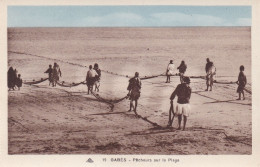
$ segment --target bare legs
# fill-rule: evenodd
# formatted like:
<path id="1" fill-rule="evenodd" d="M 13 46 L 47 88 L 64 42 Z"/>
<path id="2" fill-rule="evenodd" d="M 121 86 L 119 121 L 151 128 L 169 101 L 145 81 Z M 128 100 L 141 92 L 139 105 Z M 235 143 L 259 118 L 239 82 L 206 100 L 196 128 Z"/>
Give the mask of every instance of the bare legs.
<path id="1" fill-rule="evenodd" d="M 133 100 L 131 99 L 130 103 L 130 107 L 129 112 L 132 111 L 132 108 L 134 109 L 133 112 L 134 111 L 136 115 L 138 115 L 136 111 L 138 102 L 137 100 Z M 133 101 L 135 101 L 135 106 L 133 105 Z"/>
<path id="2" fill-rule="evenodd" d="M 180 82 L 183 83 L 184 73 L 179 73 L 180 77 Z"/>
<path id="3" fill-rule="evenodd" d="M 178 129 L 176 130 L 180 130 L 181 128 L 182 115 L 178 115 Z M 183 130 L 185 130 L 187 120 L 187 116 L 184 116 L 183 114 L 184 121 L 183 126 Z"/>
<path id="4" fill-rule="evenodd" d="M 95 84 L 95 91 L 99 92 L 99 85 Z"/>
<path id="5" fill-rule="evenodd" d="M 239 98 L 236 100 L 241 100 L 241 93 L 243 96 L 243 100 L 245 100 L 244 91 L 243 90 L 239 92 Z"/>
<path id="6" fill-rule="evenodd" d="M 57 80 L 55 80 L 52 82 L 52 86 L 55 87 L 56 87 Z"/>
<path id="7" fill-rule="evenodd" d="M 207 85 L 207 87 L 206 91 L 208 91 L 208 88 L 210 88 L 209 91 L 212 91 L 212 85 Z"/>
<path id="8" fill-rule="evenodd" d="M 212 91 L 212 85 L 214 84 L 208 82 L 212 82 L 211 81 L 207 81 L 206 85 L 207 83 L 207 89 L 204 91 L 209 91 L 207 90 Z M 210 89 L 209 90 L 209 88 L 210 88 Z"/>
<path id="9" fill-rule="evenodd" d="M 93 85 L 88 85 L 88 95 L 90 91 L 92 94 L 93 89 Z"/>
<path id="10" fill-rule="evenodd" d="M 167 75 L 167 79 L 165 83 L 170 83 L 170 75 Z"/>

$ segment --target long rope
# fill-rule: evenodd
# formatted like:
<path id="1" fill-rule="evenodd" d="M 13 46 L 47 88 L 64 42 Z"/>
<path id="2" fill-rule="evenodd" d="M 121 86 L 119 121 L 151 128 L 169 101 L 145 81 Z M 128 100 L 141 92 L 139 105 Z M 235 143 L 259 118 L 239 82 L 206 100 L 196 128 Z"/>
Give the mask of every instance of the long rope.
<path id="1" fill-rule="evenodd" d="M 105 103 L 109 104 L 111 108 L 111 111 L 113 111 L 114 105 L 115 104 L 120 102 L 128 98 L 129 96 L 127 95 L 121 98 L 112 100 L 113 99 L 107 99 L 100 96 L 100 95 L 93 92 L 91 92 L 94 97 L 98 100 Z M 62 61 L 57 59 L 49 58 L 42 56 L 24 53 L 19 52 L 7 51 L 11 53 L 12 53 L 29 55 L 38 57 L 52 60 L 59 61 L 73 65 L 79 66 L 82 67 L 87 67 L 82 65 L 74 63 Z M 242 142 L 237 140 L 235 140 L 234 136 L 228 136 L 223 129 L 206 129 L 209 130 L 221 130 L 221 132 L 225 135 L 225 139 L 228 140 L 235 142 L 237 142 L 251 146 L 253 146 L 251 144 Z M 77 83 L 69 83 L 71 84 L 65 83 L 64 81 L 62 82 L 57 82 L 58 85 L 62 87 L 73 87 L 78 86 L 82 84 L 86 84 L 85 81 L 84 81 Z M 47 78 L 41 78 L 41 79 L 37 81 L 33 81 L 35 80 L 29 82 L 24 81 L 23 83 L 29 85 L 33 85 L 41 83 L 49 79 Z M 163 74 L 148 76 L 140 77 L 141 80 L 143 80 L 155 78 L 161 76 L 166 76 L 165 73 L 161 73 Z M 154 126 L 161 127 L 161 126 L 156 123 L 150 121 L 145 117 L 138 115 L 140 118 L 154 125 Z M 103 70 L 101 70 L 101 71 L 114 75 L 130 78 L 128 75 L 124 75 L 111 72 Z M 237 82 L 227 82 L 214 80 L 213 82 L 219 84 L 237 84 Z M 204 76 L 188 76 L 191 78 L 197 78 L 204 79 L 205 81 L 206 77 Z M 252 94 L 252 92 L 247 88 L 243 89 L 248 93 Z M 178 74 L 174 74 L 170 76 L 179 76 Z M 28 129 L 24 127 L 27 131 Z M 13 120 L 12 120 L 12 121 L 16 122 Z"/>
<path id="2" fill-rule="evenodd" d="M 64 82 L 59 82 L 58 80 L 57 85 L 58 85 L 62 87 L 73 87 L 78 86 L 82 84 L 85 84 L 85 81 L 84 81 L 77 83 L 73 83 L 67 84 Z"/>
<path id="3" fill-rule="evenodd" d="M 28 82 L 24 81 L 23 83 L 29 85 L 31 85 L 38 84 L 47 80 L 49 79 L 47 78 L 43 78 L 45 79 L 41 78 L 41 80 L 35 81 L 34 80 L 30 82 L 26 81 Z"/>
<path id="4" fill-rule="evenodd" d="M 65 63 L 67 63 L 72 65 L 76 65 L 82 67 L 87 67 L 79 64 L 69 62 L 65 62 L 65 61 L 52 58 L 50 58 L 42 56 L 31 54 L 20 52 L 13 51 L 9 51 L 7 52 L 18 54 L 22 54 L 27 55 L 34 56 L 47 59 L 58 61 Z M 62 87 L 73 87 L 77 86 L 81 84 L 84 84 L 84 80 L 83 82 L 77 83 L 65 84 L 65 82 L 57 82 L 58 85 Z M 141 81 L 142 80 L 150 79 L 161 76 L 166 76 L 166 75 L 165 71 L 164 73 L 157 75 L 148 76 L 140 77 Z M 49 78 L 45 78 L 38 81 L 26 82 L 22 82 L 25 84 L 32 85 L 40 83 L 45 81 Z M 222 84 L 237 84 L 237 82 L 232 82 L 234 81 L 227 82 L 214 80 L 213 83 Z M 124 77 L 131 78 L 127 75 L 124 75 L 108 71 L 102 70 L 101 71 L 103 72 Z M 206 77 L 204 76 L 188 76 L 191 78 L 200 78 L 206 80 Z M 247 93 L 252 94 L 252 91 L 248 88 L 244 88 L 244 89 Z M 169 76 L 179 76 L 179 74 L 177 73 Z"/>
<path id="5" fill-rule="evenodd" d="M 82 67 L 86 67 L 86 66 L 75 63 L 72 63 L 67 61 L 67 62 L 62 60 L 51 58 L 50 58 L 43 56 L 32 54 L 21 52 L 13 51 L 9 51 L 7 52 L 18 54 L 22 54 L 27 55 L 34 56 L 47 59 L 51 60 L 58 61 L 65 63 Z M 166 72 L 163 73 L 158 75 L 155 75 L 140 77 L 141 81 L 142 80 L 150 79 L 161 76 L 166 76 Z M 116 73 L 104 70 L 100 70 L 103 72 L 108 73 L 114 75 L 130 78 L 131 78 L 130 76 Z M 234 84 L 237 83 L 232 81 L 228 82 L 220 81 L 215 80 L 212 82 L 219 84 Z M 206 77 L 204 76 L 188 76 L 191 78 L 198 78 L 205 79 L 206 81 Z M 179 76 L 179 74 L 177 73 L 175 74 L 169 75 L 172 76 Z M 247 89 L 245 89 L 245 91 L 251 94 L 251 91 Z M 69 85 L 65 86 L 64 84 L 64 87 L 72 87 Z M 74 86 L 74 84 L 70 84 L 73 86 Z M 76 86 L 78 85 L 76 84 L 75 84 Z M 222 76 L 225 77 L 227 76 Z M 61 85 L 63 86 L 62 83 Z"/>
<path id="6" fill-rule="evenodd" d="M 97 94 L 92 91 L 93 92 L 91 92 L 94 97 L 95 97 L 100 101 L 107 102 L 105 103 L 113 104 L 118 103 L 128 98 L 130 96 L 127 95 L 121 98 L 113 100 L 111 99 L 107 99 L 103 98 L 98 94 Z"/>

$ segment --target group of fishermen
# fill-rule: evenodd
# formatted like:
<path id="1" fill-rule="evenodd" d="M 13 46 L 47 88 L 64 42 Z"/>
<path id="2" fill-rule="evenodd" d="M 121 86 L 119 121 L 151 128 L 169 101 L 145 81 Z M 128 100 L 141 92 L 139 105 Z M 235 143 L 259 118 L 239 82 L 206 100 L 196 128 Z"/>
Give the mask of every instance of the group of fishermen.
<path id="1" fill-rule="evenodd" d="M 180 82 L 176 88 L 173 92 L 170 97 L 170 104 L 171 106 L 169 112 L 169 121 L 167 126 L 170 127 L 172 126 L 173 119 L 176 114 L 178 118 L 178 129 L 181 129 L 182 116 L 184 120 L 183 126 L 183 130 L 185 130 L 187 118 L 190 114 L 190 101 L 191 93 L 190 82 L 190 78 L 184 75 L 187 69 L 187 66 L 183 60 L 177 69 L 179 70 Z M 130 101 L 130 107 L 129 112 L 133 111 L 138 116 L 137 112 L 137 108 L 138 100 L 140 97 L 142 84 L 137 71 L 134 76 L 134 77 L 130 79 L 127 89 L 129 91 L 127 96 L 129 97 Z M 95 91 L 99 91 L 101 72 L 97 63 L 95 63 L 94 68 L 90 64 L 86 77 L 86 83 L 88 87 L 88 94 L 93 91 L 93 86 L 95 86 Z M 214 79 L 214 75 L 216 75 L 216 68 L 213 63 L 207 57 L 206 61 L 207 61 L 205 68 L 206 74 L 206 85 L 207 87 L 205 91 L 212 90 Z M 55 87 L 59 79 L 62 75 L 61 70 L 58 64 L 54 63 L 53 67 L 49 64 L 49 68 L 44 72 L 49 74 L 49 85 Z M 16 85 L 19 90 L 22 85 L 22 81 L 20 73 L 17 77 L 17 71 L 10 67 L 8 71 L 8 84 L 9 90 L 14 89 Z M 243 73 L 244 69 L 243 64 L 240 68 L 240 72 L 238 78 L 237 85 L 238 83 L 237 93 L 239 93 L 239 98 L 236 100 L 241 100 L 241 93 L 243 96 L 243 100 L 245 99 L 244 94 L 244 89 L 247 82 L 245 74 Z M 167 67 L 166 74 L 167 78 L 165 83 L 170 83 L 170 78 L 174 73 L 174 67 L 173 60 L 171 60 Z M 177 104 L 173 109 L 173 101 L 177 95 L 178 99 L 177 100 Z"/>
<path id="2" fill-rule="evenodd" d="M 7 74 L 8 80 L 7 80 L 8 82 L 8 86 L 9 90 L 15 90 L 16 86 L 18 89 L 19 91 L 21 86 L 22 88 L 22 83 L 21 74 L 16 74 L 18 73 L 16 69 L 13 69 L 13 67 L 10 67 Z"/>
<path id="3" fill-rule="evenodd" d="M 213 62 L 210 61 L 208 57 L 206 60 L 207 62 L 205 67 L 206 75 L 206 84 L 207 88 L 206 91 L 210 90 L 211 92 L 212 90 L 213 83 L 214 81 L 214 77 L 216 74 L 216 68 L 213 63 Z M 173 61 L 174 60 L 170 60 L 170 62 L 167 67 L 166 71 L 166 75 L 167 79 L 166 78 L 166 83 L 170 83 L 170 77 L 176 73 L 174 73 L 175 71 Z M 186 66 L 185 61 L 182 61 L 180 65 L 176 68 L 179 70 L 180 82 L 183 83 L 184 74 L 185 74 L 187 68 L 187 64 Z"/>
<path id="4" fill-rule="evenodd" d="M 88 87 L 88 94 L 93 91 L 93 86 L 95 86 L 95 91 L 99 91 L 100 82 L 101 72 L 97 63 L 95 63 L 93 68 L 91 64 L 89 67 L 89 71 L 87 72 L 86 79 L 86 83 Z M 55 62 L 52 68 L 52 65 L 49 65 L 49 68 L 43 73 L 48 73 L 49 87 L 51 84 L 54 88 L 56 86 L 57 82 L 58 82 L 60 77 L 62 77 L 61 69 L 60 69 L 59 65 Z"/>
<path id="5" fill-rule="evenodd" d="M 101 69 L 99 69 L 99 67 L 97 63 L 95 63 L 94 66 L 94 68 L 92 68 L 92 65 L 89 65 L 89 71 L 87 73 L 86 78 L 86 82 L 88 89 L 88 94 L 93 91 L 93 87 L 95 86 L 95 91 L 99 92 L 97 91 L 99 91 L 100 83 L 101 73 Z"/>
<path id="6" fill-rule="evenodd" d="M 170 97 L 170 105 L 168 127 L 172 126 L 173 121 L 175 114 L 178 118 L 178 129 L 179 131 L 181 128 L 182 117 L 184 119 L 183 126 L 184 131 L 186 126 L 187 121 L 187 117 L 189 116 L 191 111 L 190 104 L 191 93 L 190 82 L 190 78 L 184 75 L 185 71 L 186 73 L 187 66 L 183 60 L 177 69 L 179 70 L 180 82 L 176 88 L 172 93 Z M 137 109 L 138 100 L 140 96 L 141 90 L 141 80 L 137 71 L 134 77 L 129 80 L 129 84 L 127 89 L 129 90 L 130 107 L 129 111 L 134 111 L 137 116 L 136 108 Z M 206 60 L 207 62 L 205 67 L 206 77 L 206 85 L 207 87 L 205 91 L 212 91 L 212 87 L 214 82 L 214 77 L 216 74 L 216 68 L 213 62 L 211 62 L 208 57 Z M 245 74 L 243 73 L 244 69 L 244 65 L 241 65 L 237 83 L 238 84 L 237 93 L 239 93 L 239 98 L 236 100 L 241 100 L 241 93 L 243 96 L 243 100 L 245 99 L 244 94 L 244 89 L 247 82 Z M 170 78 L 174 73 L 174 65 L 171 59 L 167 67 L 166 74 L 167 80 L 166 78 L 166 83 L 170 83 Z M 178 96 L 176 107 L 173 106 L 173 101 L 177 95 Z M 135 105 L 132 103 L 135 102 Z"/>
<path id="7" fill-rule="evenodd" d="M 52 85 L 54 87 L 56 87 L 57 82 L 58 82 L 60 77 L 62 77 L 61 69 L 60 69 L 59 65 L 55 62 L 52 68 L 52 65 L 49 65 L 49 68 L 43 73 L 48 73 L 49 85 L 49 86 Z"/>
<path id="8" fill-rule="evenodd" d="M 180 83 L 173 92 L 170 97 L 170 103 L 169 118 L 168 125 L 166 126 L 171 127 L 172 125 L 175 114 L 178 118 L 178 128 L 176 129 L 180 130 L 181 128 L 182 116 L 184 120 L 183 125 L 183 129 L 184 131 L 186 126 L 187 120 L 187 118 L 190 114 L 191 109 L 189 103 L 191 95 L 190 80 L 190 78 L 185 76 L 184 75 L 187 69 L 187 66 L 183 60 L 177 69 L 179 70 L 180 82 Z M 215 74 L 216 76 L 216 69 L 213 63 L 208 58 L 206 59 L 207 63 L 205 67 L 206 75 L 206 83 L 207 87 L 206 91 L 208 91 L 209 86 L 210 87 L 210 91 L 212 91 L 212 88 L 214 79 L 213 78 Z M 167 78 L 166 83 L 170 83 L 170 76 L 175 74 L 174 73 L 174 65 L 172 60 L 170 60 L 170 62 L 167 67 L 166 74 Z M 173 102 L 173 101 L 176 96 L 178 97 L 177 102 L 177 104 L 174 109 Z"/>

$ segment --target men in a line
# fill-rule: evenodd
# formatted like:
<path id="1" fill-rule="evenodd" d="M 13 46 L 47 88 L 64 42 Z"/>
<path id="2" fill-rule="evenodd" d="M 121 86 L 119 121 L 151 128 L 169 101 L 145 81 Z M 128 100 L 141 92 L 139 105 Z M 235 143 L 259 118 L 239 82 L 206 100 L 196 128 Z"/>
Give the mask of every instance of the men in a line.
<path id="1" fill-rule="evenodd" d="M 100 85 L 101 71 L 99 68 L 98 64 L 96 62 L 94 65 L 94 69 L 98 75 L 95 76 L 95 84 L 94 82 L 95 87 L 95 91 L 97 91 L 98 93 Z"/>
<path id="2" fill-rule="evenodd" d="M 52 75 L 53 69 L 52 70 L 52 65 L 49 65 L 49 68 L 43 73 L 48 73 L 49 85 L 49 87 L 52 83 L 53 81 L 52 77 L 53 79 Z"/>
<path id="3" fill-rule="evenodd" d="M 180 81 L 182 84 L 183 82 L 184 72 L 185 74 L 187 67 L 187 66 L 183 60 L 178 68 L 177 66 L 177 69 L 179 69 Z"/>
<path id="4" fill-rule="evenodd" d="M 237 85 L 238 83 L 237 93 L 239 94 L 239 98 L 236 100 L 241 100 L 241 93 L 243 96 L 243 100 L 245 100 L 244 91 L 245 86 L 247 83 L 247 79 L 244 73 L 244 67 L 242 64 L 240 67 L 240 72 L 238 78 Z"/>
<path id="5" fill-rule="evenodd" d="M 216 75 L 216 69 L 213 63 L 213 62 L 210 61 L 208 57 L 206 60 L 207 60 L 206 67 L 205 65 L 206 77 L 206 81 L 207 89 L 204 91 L 208 91 L 209 89 L 210 86 L 210 91 L 212 91 L 212 88 L 214 80 L 214 75 Z"/>
<path id="6" fill-rule="evenodd" d="M 97 72 L 96 71 L 92 69 L 92 65 L 89 66 L 89 71 L 87 72 L 86 81 L 88 88 L 88 94 L 93 91 L 93 86 L 95 82 L 95 77 L 98 76 Z"/>
<path id="7" fill-rule="evenodd" d="M 190 82 L 190 78 L 188 77 L 184 77 L 183 79 L 183 83 L 179 84 L 176 88 L 172 94 L 170 98 L 170 102 L 172 106 L 173 105 L 173 101 L 176 95 L 178 96 L 177 104 L 175 113 L 178 117 L 178 130 L 182 129 L 181 128 L 181 124 L 182 118 L 182 115 L 184 119 L 183 130 L 185 130 L 187 119 L 190 113 L 190 105 L 189 103 L 191 95 L 191 89 L 189 86 Z"/>
<path id="8" fill-rule="evenodd" d="M 138 115 L 136 111 L 139 97 L 140 97 L 141 89 L 141 81 L 139 77 L 139 73 L 137 72 L 136 72 L 134 77 L 129 80 L 129 84 L 127 89 L 129 90 L 128 96 L 129 94 L 130 98 L 130 107 L 129 112 L 132 111 L 132 107 L 136 115 Z M 133 105 L 133 101 L 135 101 L 135 106 Z"/>
<path id="9" fill-rule="evenodd" d="M 170 83 L 170 76 L 174 74 L 174 67 L 173 60 L 170 60 L 170 62 L 167 67 L 166 73 L 167 79 L 165 83 Z"/>

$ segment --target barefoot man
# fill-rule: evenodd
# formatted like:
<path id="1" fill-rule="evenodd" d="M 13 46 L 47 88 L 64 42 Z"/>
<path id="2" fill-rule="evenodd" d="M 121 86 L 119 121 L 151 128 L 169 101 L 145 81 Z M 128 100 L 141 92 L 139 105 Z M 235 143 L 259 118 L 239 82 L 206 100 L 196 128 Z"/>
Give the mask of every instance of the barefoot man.
<path id="1" fill-rule="evenodd" d="M 184 72 L 185 74 L 187 67 L 187 66 L 183 60 L 178 68 L 177 66 L 177 69 L 179 69 L 180 81 L 182 84 L 183 82 Z"/>
<path id="2" fill-rule="evenodd" d="M 214 79 L 214 75 L 216 75 L 216 69 L 213 63 L 213 62 L 210 61 L 208 57 L 207 59 L 207 63 L 205 68 L 206 74 L 206 81 L 207 89 L 204 91 L 208 91 L 209 86 L 210 87 L 210 91 L 212 91 L 212 88 Z"/>
<path id="3" fill-rule="evenodd" d="M 93 89 L 93 86 L 95 81 L 95 77 L 98 75 L 95 70 L 94 71 L 91 64 L 89 67 L 89 71 L 87 72 L 86 81 L 88 89 L 88 95 L 90 91 L 92 94 Z"/>
<path id="4" fill-rule="evenodd" d="M 170 62 L 167 67 L 166 72 L 167 79 L 165 83 L 170 83 L 170 78 L 172 74 L 173 76 L 174 72 L 174 67 L 173 60 L 170 60 Z"/>
<path id="5" fill-rule="evenodd" d="M 130 107 L 129 112 L 133 109 L 131 108 L 135 109 L 132 111 L 134 111 L 136 115 L 138 115 L 136 111 L 139 97 L 140 97 L 141 83 L 141 81 L 139 77 L 139 73 L 137 72 L 136 72 L 134 77 L 129 80 L 129 84 L 127 89 L 129 90 L 128 96 L 129 94 L 130 98 Z M 135 101 L 135 106 L 133 106 L 133 101 Z"/>
<path id="6" fill-rule="evenodd" d="M 52 71 L 53 73 L 52 65 L 49 65 L 49 68 L 43 73 L 48 73 L 49 85 L 49 87 L 52 83 L 53 82 L 52 77 Z"/>
<path id="7" fill-rule="evenodd" d="M 170 102 L 172 106 L 173 105 L 173 101 L 176 95 L 178 96 L 177 105 L 175 110 L 177 111 L 175 113 L 178 117 L 178 130 L 182 129 L 181 128 L 182 114 L 184 118 L 183 130 L 185 130 L 187 119 L 190 113 L 190 106 L 189 102 L 191 95 L 191 89 L 189 86 L 190 82 L 190 78 L 188 77 L 184 77 L 183 79 L 183 83 L 179 84 L 176 88 L 172 94 L 170 98 Z"/>

